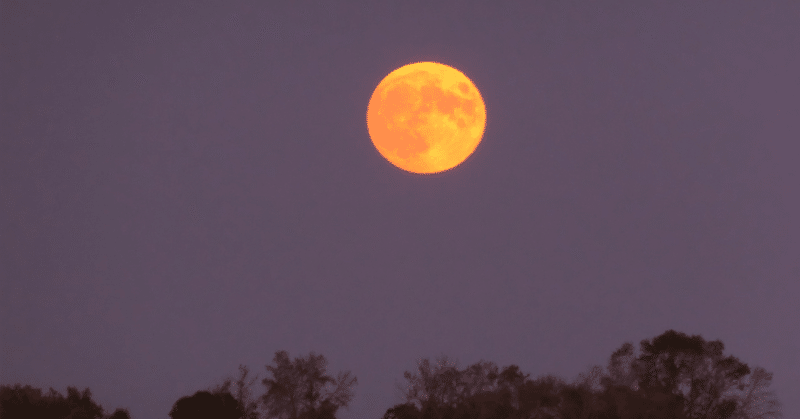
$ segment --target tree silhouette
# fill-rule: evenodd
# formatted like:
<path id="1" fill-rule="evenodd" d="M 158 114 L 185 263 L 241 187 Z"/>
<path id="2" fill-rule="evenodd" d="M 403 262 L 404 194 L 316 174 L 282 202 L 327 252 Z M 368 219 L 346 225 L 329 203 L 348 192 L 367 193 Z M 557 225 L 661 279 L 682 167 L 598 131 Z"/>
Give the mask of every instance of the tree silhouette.
<path id="1" fill-rule="evenodd" d="M 354 396 L 351 387 L 357 383 L 357 377 L 350 377 L 350 372 L 339 373 L 337 379 L 325 374 L 327 362 L 324 356 L 310 353 L 307 358 L 295 358 L 294 362 L 290 361 L 287 351 L 277 351 L 273 360 L 275 366 L 266 365 L 267 372 L 271 374 L 273 378 L 265 378 L 262 382 L 268 389 L 261 399 L 270 418 L 285 419 L 332 419 L 340 407 L 347 406 Z M 324 388 L 326 393 L 321 393 Z"/>
<path id="2" fill-rule="evenodd" d="M 598 400 L 599 396 L 588 387 L 583 385 L 568 384 L 562 387 L 559 396 L 560 402 L 555 410 L 559 413 L 555 416 L 561 419 L 589 419 L 597 416 L 597 412 L 601 410 Z"/>
<path id="3" fill-rule="evenodd" d="M 257 380 L 257 375 L 248 381 L 249 368 L 243 365 L 239 365 L 239 375 L 235 382 L 230 379 L 226 379 L 223 383 L 212 390 L 212 393 L 222 393 L 226 392 L 231 394 L 243 410 L 242 419 L 258 419 L 259 415 L 258 408 L 258 401 L 253 395 L 252 386 Z"/>
<path id="4" fill-rule="evenodd" d="M 684 412 L 689 419 L 701 419 L 710 417 L 726 419 L 731 417 L 736 407 L 736 400 L 730 397 L 724 397 L 724 393 L 740 384 L 743 377 L 750 373 L 750 368 L 733 356 L 723 357 L 724 344 L 719 340 L 707 342 L 699 335 L 690 336 L 673 330 L 669 330 L 659 336 L 641 342 L 641 355 L 638 359 L 640 366 L 639 387 L 661 389 L 668 393 L 682 396 L 684 401 Z"/>
<path id="5" fill-rule="evenodd" d="M 7 419 L 27 419 L 31 418 L 44 419 L 102 419 L 105 415 L 102 406 L 92 400 L 91 391 L 87 388 L 80 392 L 74 387 L 68 387 L 66 397 L 51 388 L 48 393 L 43 394 L 41 389 L 35 388 L 28 385 L 17 384 L 13 386 L 0 385 L 0 418 Z"/>
<path id="6" fill-rule="evenodd" d="M 404 372 L 404 377 L 407 381 L 403 395 L 405 402 L 415 404 L 420 410 L 424 418 L 439 419 L 443 416 L 445 407 L 454 407 L 463 400 L 463 396 L 460 392 L 462 385 L 461 378 L 462 374 L 457 368 L 457 363 L 451 364 L 446 356 L 442 356 L 437 361 L 437 366 L 433 369 L 428 358 L 418 361 L 418 374 L 412 374 L 408 371 Z M 488 384 L 486 377 L 475 376 L 483 382 L 470 383 L 477 389 Z"/>
<path id="7" fill-rule="evenodd" d="M 427 358 L 419 361 L 416 373 L 404 372 L 405 386 L 400 386 L 402 402 L 387 409 L 382 419 L 776 419 L 782 416 L 780 403 L 773 391 L 768 390 L 773 375 L 760 367 L 751 368 L 736 357 L 723 355 L 724 345 L 720 340 L 706 341 L 700 336 L 668 330 L 655 338 L 642 340 L 638 358 L 632 343 L 627 342 L 611 354 L 606 369 L 596 365 L 570 383 L 552 375 L 545 375 L 532 380 L 514 364 L 500 370 L 496 364 L 482 360 L 461 370 L 445 356 L 439 357 L 435 366 Z M 339 373 L 336 379 L 326 374 L 327 361 L 324 356 L 314 354 L 290 360 L 287 351 L 278 351 L 266 369 L 270 376 L 262 380 L 267 392 L 256 399 L 251 388 L 259 377 L 250 377 L 248 368 L 240 364 L 238 377 L 225 379 L 222 385 L 178 399 L 168 414 L 173 419 L 259 419 L 259 401 L 263 405 L 267 419 L 336 419 L 336 413 L 353 399 L 352 387 L 358 380 L 348 371 Z M 66 397 L 51 388 L 45 395 L 41 389 L 18 385 L 0 385 L 0 419 L 131 419 L 128 410 L 119 408 L 109 415 L 92 398 L 91 391 L 68 387 Z"/>
<path id="8" fill-rule="evenodd" d="M 699 336 L 689 336 L 671 329 L 659 336 L 641 342 L 641 355 L 636 357 L 632 343 L 625 343 L 611 355 L 607 370 L 596 365 L 570 385 L 557 377 L 548 374 L 532 381 L 514 364 L 499 371 L 494 363 L 481 361 L 461 371 L 445 357 L 440 357 L 435 367 L 426 359 L 418 362 L 418 373 L 405 372 L 406 386 L 401 387 L 403 402 L 387 410 L 383 419 L 697 419 L 772 419 L 780 416 L 780 404 L 772 392 L 765 391 L 773 375 L 758 367 L 751 373 L 750 368 L 733 356 L 723 356 L 724 345 L 719 341 L 707 342 Z"/>
<path id="9" fill-rule="evenodd" d="M 104 417 L 104 412 L 102 407 L 91 399 L 91 392 L 87 387 L 82 393 L 73 387 L 68 387 L 67 392 L 67 401 L 70 411 L 70 419 L 98 419 Z"/>
<path id="10" fill-rule="evenodd" d="M 34 417 L 49 418 L 54 418 L 54 412 L 51 412 L 53 404 L 63 400 L 63 396 L 60 395 L 51 388 L 49 394 L 43 395 L 41 390 L 27 385 L 23 386 L 17 384 L 14 386 L 0 386 L 0 417 L 11 419 Z"/>
<path id="11" fill-rule="evenodd" d="M 173 419 L 239 419 L 243 416 L 243 411 L 237 402 L 230 393 L 225 392 L 213 393 L 206 391 L 198 391 L 194 395 L 183 397 L 176 401 L 168 415 Z"/>
<path id="12" fill-rule="evenodd" d="M 523 374 L 516 365 L 507 366 L 501 372 L 495 363 L 480 361 L 462 370 L 457 369 L 457 363 L 450 363 L 447 356 L 438 358 L 436 367 L 433 367 L 428 359 L 421 360 L 418 364 L 418 373 L 405 372 L 404 377 L 407 382 L 404 388 L 400 386 L 404 402 L 388 409 L 384 416 L 385 419 L 488 419 L 545 418 L 556 417 L 563 382 L 549 375 L 536 380 L 529 380 L 527 374 Z"/>
<path id="13" fill-rule="evenodd" d="M 559 408 L 562 404 L 563 394 L 563 390 L 566 386 L 564 380 L 551 374 L 541 376 L 534 380 L 526 380 L 519 389 L 519 417 L 542 419 L 552 419 L 557 417 L 559 413 Z"/>
<path id="14" fill-rule="evenodd" d="M 779 403 L 772 393 L 763 391 L 771 379 L 771 374 L 758 367 L 748 379 L 751 369 L 734 356 L 723 356 L 724 344 L 719 340 L 707 341 L 697 334 L 692 336 L 672 330 L 667 331 L 651 340 L 642 340 L 640 344 L 641 356 L 635 357 L 632 343 L 625 343 L 611 355 L 606 373 L 600 380 L 604 389 L 604 400 L 607 412 L 614 411 L 625 417 L 681 417 L 689 419 L 766 419 L 780 416 Z"/>
<path id="15" fill-rule="evenodd" d="M 110 419 L 131 419 L 129 413 L 127 409 L 124 409 L 118 408 L 107 418 Z"/>
<path id="16" fill-rule="evenodd" d="M 755 367 L 749 378 L 745 383 L 738 387 L 735 393 L 735 398 L 737 402 L 737 408 L 732 416 L 732 419 L 767 419 L 778 418 L 782 416 L 781 408 L 781 404 L 772 390 L 765 390 L 771 383 L 773 374 L 760 367 Z"/>
<path id="17" fill-rule="evenodd" d="M 593 413 L 597 418 L 606 419 L 686 419 L 683 410 L 683 399 L 679 396 L 664 391 L 648 390 L 636 390 L 623 386 L 610 386 L 600 392 L 596 409 Z"/>
<path id="18" fill-rule="evenodd" d="M 626 342 L 612 354 L 608 363 L 607 372 L 601 379 L 601 384 L 606 387 L 619 386 L 630 388 L 638 390 L 638 377 L 640 373 L 634 352 L 634 347 L 631 343 Z"/>

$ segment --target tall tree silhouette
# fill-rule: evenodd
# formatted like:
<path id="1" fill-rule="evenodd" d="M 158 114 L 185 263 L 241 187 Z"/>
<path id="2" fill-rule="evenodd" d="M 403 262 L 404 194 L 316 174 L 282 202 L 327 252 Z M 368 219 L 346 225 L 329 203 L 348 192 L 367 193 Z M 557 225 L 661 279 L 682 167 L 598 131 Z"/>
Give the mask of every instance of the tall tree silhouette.
<path id="1" fill-rule="evenodd" d="M 429 360 L 424 358 L 418 362 L 418 375 L 407 371 L 403 375 L 406 380 L 405 389 L 401 388 L 406 404 L 414 404 L 421 412 L 424 418 L 435 419 L 441 419 L 447 407 L 455 407 L 464 397 L 459 392 L 461 385 L 462 374 L 457 367 L 457 362 L 451 363 L 447 356 L 443 355 L 437 359 L 437 365 L 433 369 Z M 486 377 L 475 376 L 475 378 L 485 382 L 478 382 L 472 383 L 475 388 L 479 388 L 489 384 Z"/>
<path id="2" fill-rule="evenodd" d="M 326 374 L 327 361 L 323 355 L 316 355 L 312 352 L 305 358 L 295 358 L 292 363 L 286 351 L 277 351 L 273 360 L 274 366 L 267 365 L 266 369 L 272 376 L 261 381 L 268 389 L 261 399 L 269 417 L 279 419 L 334 419 L 336 413 L 340 407 L 347 406 L 354 396 L 351 387 L 357 383 L 357 377 L 350 377 L 350 372 L 340 372 L 336 379 Z"/>

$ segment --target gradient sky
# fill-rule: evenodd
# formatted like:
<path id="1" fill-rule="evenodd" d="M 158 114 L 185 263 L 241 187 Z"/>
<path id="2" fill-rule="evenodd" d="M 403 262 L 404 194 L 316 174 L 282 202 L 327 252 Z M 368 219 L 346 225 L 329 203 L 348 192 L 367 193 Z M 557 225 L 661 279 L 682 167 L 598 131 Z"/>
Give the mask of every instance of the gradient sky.
<path id="1" fill-rule="evenodd" d="M 420 359 L 446 354 L 465 366 L 483 359 L 502 366 L 515 364 L 534 377 L 548 372 L 570 380 L 593 364 L 605 365 L 612 352 L 627 341 L 637 344 L 672 329 L 725 343 L 725 353 L 774 373 L 773 387 L 784 404 L 784 418 L 800 418 L 800 83 L 800 1 L 675 1 L 377 2 L 177 1 L 1 1 L 0 6 L 0 317 L 0 383 L 24 383 L 44 388 L 89 387 L 104 408 L 128 407 L 134 419 L 165 418 L 175 400 L 219 383 L 245 363 L 262 379 L 277 349 L 293 357 L 319 353 L 329 359 L 329 372 L 349 370 L 359 379 L 355 398 L 341 419 L 376 419 L 399 400 L 395 387 Z M 488 110 L 484 140 L 462 165 L 438 175 L 414 175 L 391 166 L 373 147 L 366 128 L 366 108 L 374 87 L 392 70 L 415 61 L 439 61 L 463 71 L 480 89 Z"/>

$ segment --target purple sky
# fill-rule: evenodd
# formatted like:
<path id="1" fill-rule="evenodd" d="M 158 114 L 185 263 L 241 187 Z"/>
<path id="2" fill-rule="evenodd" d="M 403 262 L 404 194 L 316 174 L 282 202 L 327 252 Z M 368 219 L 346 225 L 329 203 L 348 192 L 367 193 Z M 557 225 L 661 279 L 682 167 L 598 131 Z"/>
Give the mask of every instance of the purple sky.
<path id="1" fill-rule="evenodd" d="M 515 364 L 534 377 L 548 372 L 570 380 L 593 364 L 605 365 L 612 352 L 628 340 L 636 345 L 669 329 L 724 341 L 726 353 L 774 373 L 773 387 L 784 404 L 784 419 L 800 418 L 800 80 L 800 1 L 581 2 L 373 2 L 303 2 L 225 1 L 36 2 L 0 1 L 0 348 L 0 383 L 26 383 L 44 388 L 89 387 L 104 408 L 128 407 L 134 419 L 165 418 L 176 399 L 219 383 L 244 363 L 262 378 L 277 349 L 299 357 L 314 351 L 329 359 L 329 372 L 349 370 L 359 379 L 354 401 L 341 419 L 376 419 L 399 400 L 394 387 L 421 357 L 451 356 L 465 366 L 483 359 L 502 366 Z M 374 87 L 392 70 L 415 61 L 439 61 L 463 71 L 481 91 L 488 111 L 485 136 L 473 155 L 453 170 L 433 176 L 413 175 L 390 165 L 373 147 L 366 128 L 366 108 Z"/>

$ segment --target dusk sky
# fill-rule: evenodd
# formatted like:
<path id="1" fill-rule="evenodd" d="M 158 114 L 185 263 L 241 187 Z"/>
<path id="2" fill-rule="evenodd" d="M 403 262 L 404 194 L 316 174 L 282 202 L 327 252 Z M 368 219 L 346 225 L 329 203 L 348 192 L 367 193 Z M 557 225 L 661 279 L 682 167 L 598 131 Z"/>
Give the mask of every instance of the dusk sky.
<path id="1" fill-rule="evenodd" d="M 315 352 L 328 358 L 328 373 L 350 370 L 358 379 L 354 400 L 339 419 L 377 419 L 400 399 L 396 386 L 421 358 L 452 357 L 462 367 L 484 360 L 503 366 L 514 364 L 532 377 L 551 373 L 569 381 L 593 365 L 604 365 L 622 343 L 650 339 L 670 329 L 725 343 L 725 353 L 775 374 L 772 383 L 787 419 L 800 419 L 800 4 L 796 1 L 391 1 L 0 1 L 0 384 L 22 383 L 66 393 L 66 386 L 87 387 L 107 411 L 126 406 L 134 419 L 165 419 L 175 400 L 221 383 L 243 363 L 263 379 L 276 351 L 285 349 L 292 358 Z M 481 92 L 488 113 L 484 137 L 470 158 L 451 170 L 433 175 L 411 174 L 392 165 L 372 146 L 365 119 L 372 90 L 394 69 L 418 61 L 436 61 L 463 71 Z"/>

